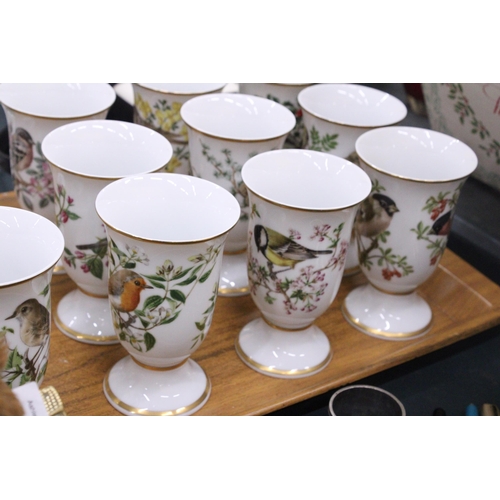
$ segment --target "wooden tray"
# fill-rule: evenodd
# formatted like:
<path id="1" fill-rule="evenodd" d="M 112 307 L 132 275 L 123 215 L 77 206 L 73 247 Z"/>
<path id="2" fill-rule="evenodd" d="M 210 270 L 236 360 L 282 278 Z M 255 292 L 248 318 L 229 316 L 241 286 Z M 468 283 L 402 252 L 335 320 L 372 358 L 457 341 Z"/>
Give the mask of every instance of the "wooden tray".
<path id="1" fill-rule="evenodd" d="M 434 316 L 432 330 L 422 338 L 406 341 L 386 341 L 373 338 L 359 332 L 346 323 L 340 311 L 341 302 L 352 288 L 366 282 L 362 273 L 344 279 L 336 299 L 329 309 L 316 323 L 329 337 L 333 351 L 333 359 L 324 370 L 313 376 L 295 380 L 277 379 L 256 373 L 242 363 L 235 351 L 234 344 L 238 332 L 251 320 L 260 315 L 250 296 L 232 298 L 220 296 L 217 301 L 212 326 L 205 341 L 192 357 L 204 368 L 212 383 L 212 392 L 208 402 L 196 415 L 262 415 L 307 399 L 426 354 L 500 324 L 500 288 L 452 252 L 447 249 L 437 271 L 418 291 L 431 305 Z M 52 332 L 49 363 L 43 386 L 53 385 L 60 394 L 68 415 L 121 415 L 107 401 L 101 388 L 105 373 L 127 353 L 122 346 L 94 346 L 81 343 L 64 336 L 52 322 Z M 76 286 L 67 275 L 55 275 L 52 281 L 52 306 L 54 311 L 60 299 Z M 14 193 L 1 193 L 0 205 L 18 206 Z"/>

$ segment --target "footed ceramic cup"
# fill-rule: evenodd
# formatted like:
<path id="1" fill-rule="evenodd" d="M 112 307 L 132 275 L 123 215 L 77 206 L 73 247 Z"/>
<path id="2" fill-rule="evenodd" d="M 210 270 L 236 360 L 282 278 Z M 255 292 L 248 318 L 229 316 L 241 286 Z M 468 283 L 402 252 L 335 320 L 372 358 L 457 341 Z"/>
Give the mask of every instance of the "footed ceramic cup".
<path id="1" fill-rule="evenodd" d="M 164 137 L 148 128 L 135 124 L 110 120 L 91 120 L 68 124 L 49 133 L 42 142 L 42 151 L 50 165 L 55 187 L 55 209 L 56 221 L 64 236 L 65 244 L 62 262 L 67 273 L 76 285 L 75 289 L 64 296 L 57 305 L 55 321 L 62 333 L 78 341 L 91 344 L 114 344 L 119 342 L 113 327 L 108 297 L 108 266 L 106 230 L 95 210 L 95 199 L 100 190 L 115 180 L 130 175 L 153 172 L 163 169 L 172 156 L 172 147 Z"/>
<path id="2" fill-rule="evenodd" d="M 358 137 L 369 130 L 396 124 L 405 119 L 407 112 L 406 106 L 397 98 L 385 92 L 366 86 L 354 84 L 318 84 L 308 87 L 299 93 L 298 100 L 302 110 L 306 139 L 306 149 L 328 152 L 359 164 L 355 150 L 355 144 Z M 355 239 L 352 236 L 347 256 L 345 275 L 353 274 L 359 271 L 359 266 Z"/>
<path id="3" fill-rule="evenodd" d="M 189 145 L 193 175 L 214 182 L 228 190 L 239 202 L 241 209 L 240 221 L 228 235 L 222 267 L 218 293 L 229 296 L 249 294 L 246 258 L 248 219 L 250 213 L 247 192 L 241 177 L 242 166 L 248 159 L 260 153 L 283 147 L 286 137 L 295 125 L 294 115 L 283 105 L 261 97 L 239 94 L 226 93 L 196 97 L 185 103 L 181 109 L 181 115 L 188 128 Z"/>
<path id="4" fill-rule="evenodd" d="M 165 136 L 171 143 L 173 147 L 173 156 L 165 171 L 183 174 L 191 174 L 191 170 L 189 158 L 188 135 L 187 128 L 180 115 L 180 110 L 183 104 L 192 98 L 200 95 L 221 92 L 226 83 L 133 83 L 134 99 L 134 122 L 149 127 Z"/>
<path id="5" fill-rule="evenodd" d="M 9 353 L 7 366 L 0 366 L 0 376 L 10 387 L 14 388 L 30 382 L 35 382 L 40 385 L 47 369 L 49 354 L 51 322 L 51 281 L 53 270 L 63 251 L 64 240 L 60 230 L 51 222 L 42 216 L 23 209 L 0 207 L 0 239 L 2 243 L 0 273 L 0 343 L 6 343 Z"/>
<path id="6" fill-rule="evenodd" d="M 5 83 L 0 85 L 0 101 L 4 109 L 8 126 L 10 149 L 10 165 L 16 195 L 21 207 L 35 212 L 55 222 L 55 212 L 54 205 L 55 191 L 49 166 L 40 147 L 45 136 L 54 129 L 73 121 L 105 118 L 116 97 L 114 90 L 109 84 L 71 83 L 40 84 L 32 83 Z"/>
<path id="7" fill-rule="evenodd" d="M 329 340 L 323 331 L 312 323 L 333 303 L 340 285 L 353 222 L 357 206 L 370 193 L 370 179 L 360 168 L 345 159 L 319 152 L 287 149 L 260 154 L 247 161 L 242 170 L 243 180 L 248 190 L 251 210 L 248 232 L 248 273 L 251 295 L 262 316 L 252 321 L 241 330 L 236 341 L 236 351 L 245 364 L 263 374 L 280 378 L 298 378 L 313 375 L 326 367 L 332 356 Z"/>
<path id="8" fill-rule="evenodd" d="M 223 248 L 228 231 L 237 223 L 240 213 L 239 203 L 228 191 L 213 183 L 195 177 L 170 173 L 162 173 L 128 177 L 114 182 L 102 189 L 96 199 L 97 212 L 105 224 L 109 242 L 109 279 L 108 290 L 115 331 L 128 355 L 113 366 L 104 379 L 104 394 L 114 408 L 127 415 L 188 415 L 195 412 L 205 404 L 210 395 L 211 383 L 203 369 L 190 358 L 208 334 L 216 301 Z"/>
<path id="9" fill-rule="evenodd" d="M 446 246 L 461 187 L 477 166 L 477 157 L 469 147 L 455 138 L 431 130 L 409 127 L 389 127 L 366 132 L 356 141 L 356 148 L 362 168 L 367 172 L 372 182 L 371 194 L 360 206 L 354 226 L 361 268 L 369 283 L 355 289 L 348 294 L 342 306 L 344 317 L 357 329 L 374 337 L 392 340 L 404 340 L 422 336 L 431 328 L 432 308 L 415 290 L 435 272 Z"/>
<path id="10" fill-rule="evenodd" d="M 307 141 L 307 135 L 302 120 L 302 111 L 298 103 L 297 97 L 302 90 L 311 85 L 310 83 L 239 83 L 239 89 L 241 93 L 264 97 L 284 105 L 293 113 L 296 119 L 296 124 L 292 131 L 289 133 L 285 142 L 285 147 L 302 149 L 305 148 Z"/>

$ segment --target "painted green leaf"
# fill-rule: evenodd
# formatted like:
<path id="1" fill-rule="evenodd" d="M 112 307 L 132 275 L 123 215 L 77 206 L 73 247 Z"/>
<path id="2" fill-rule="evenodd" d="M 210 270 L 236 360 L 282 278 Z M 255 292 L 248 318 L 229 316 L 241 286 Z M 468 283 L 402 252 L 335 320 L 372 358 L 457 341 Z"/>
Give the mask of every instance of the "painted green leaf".
<path id="1" fill-rule="evenodd" d="M 176 274 L 172 279 L 173 280 L 177 280 L 182 278 L 187 275 L 192 268 L 189 268 Z"/>
<path id="2" fill-rule="evenodd" d="M 144 340 L 146 347 L 146 351 L 147 351 L 151 350 L 154 346 L 156 342 L 156 340 L 154 336 L 151 333 L 147 332 L 144 335 Z"/>
<path id="3" fill-rule="evenodd" d="M 24 203 L 28 209 L 28 210 L 33 211 L 33 205 L 30 199 L 25 195 L 22 195 L 23 203 Z"/>
<path id="4" fill-rule="evenodd" d="M 199 270 L 203 267 L 203 264 L 200 265 L 196 267 L 192 270 L 191 275 L 197 274 Z"/>
<path id="5" fill-rule="evenodd" d="M 134 269 L 136 267 L 136 263 L 134 262 L 128 262 L 123 265 L 123 267 L 126 269 Z"/>
<path id="6" fill-rule="evenodd" d="M 91 274 L 95 277 L 99 279 L 102 279 L 103 275 L 103 265 L 102 260 L 98 257 L 96 255 L 96 257 L 88 260 L 87 263 L 88 266 Z"/>
<path id="7" fill-rule="evenodd" d="M 180 313 L 180 312 L 181 311 L 177 312 L 173 315 L 167 318 L 166 318 L 159 323 L 161 325 L 168 324 L 174 321 Z"/>
<path id="8" fill-rule="evenodd" d="M 203 314 L 208 314 L 214 310 L 215 306 L 215 302 L 213 302 L 206 311 L 203 312 Z"/>
<path id="9" fill-rule="evenodd" d="M 102 244 L 100 244 L 96 246 L 93 250 L 93 251 L 96 255 L 102 259 L 103 258 L 104 258 L 107 252 L 107 242 L 105 241 L 101 241 L 103 242 L 98 242 Z"/>
<path id="10" fill-rule="evenodd" d="M 174 289 L 170 291 L 170 296 L 175 300 L 180 302 L 185 303 L 186 299 L 186 297 L 183 292 Z"/>
<path id="11" fill-rule="evenodd" d="M 157 275 L 145 275 L 143 276 L 149 280 L 159 281 L 164 282 L 167 280 L 161 276 Z"/>
<path id="12" fill-rule="evenodd" d="M 6 369 L 10 369 L 13 368 L 18 367 L 21 365 L 23 358 L 18 352 L 16 347 L 11 351 L 7 361 Z"/>
<path id="13" fill-rule="evenodd" d="M 179 286 L 186 286 L 196 281 L 197 277 L 196 275 L 192 275 L 187 279 L 177 284 Z"/>
<path id="14" fill-rule="evenodd" d="M 69 219 L 72 220 L 76 220 L 80 218 L 80 216 L 79 216 L 73 212 L 66 210 L 66 214 L 67 214 Z"/>
<path id="15" fill-rule="evenodd" d="M 144 303 L 143 310 L 149 309 L 149 310 L 153 309 L 157 307 L 163 302 L 163 298 L 161 296 L 155 295 L 147 298 Z"/>
<path id="16" fill-rule="evenodd" d="M 212 269 L 210 269 L 210 270 L 203 274 L 200 279 L 200 283 L 204 283 L 209 277 L 212 271 Z"/>
<path id="17" fill-rule="evenodd" d="M 198 329 L 198 330 L 203 331 L 205 327 L 207 318 L 205 318 L 200 322 L 195 322 L 195 324 Z"/>
<path id="18" fill-rule="evenodd" d="M 39 207 L 42 208 L 44 208 L 48 206 L 50 201 L 48 198 L 42 198 L 39 203 Z"/>

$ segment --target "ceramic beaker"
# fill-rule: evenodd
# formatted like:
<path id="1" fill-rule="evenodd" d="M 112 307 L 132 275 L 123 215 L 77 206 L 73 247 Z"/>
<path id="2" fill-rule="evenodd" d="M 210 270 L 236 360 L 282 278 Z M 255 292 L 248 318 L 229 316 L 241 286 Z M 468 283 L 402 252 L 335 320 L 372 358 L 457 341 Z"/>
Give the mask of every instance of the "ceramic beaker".
<path id="1" fill-rule="evenodd" d="M 203 368 L 190 357 L 208 335 L 218 294 L 218 284 L 224 244 L 228 232 L 238 221 L 241 212 L 237 200 L 225 189 L 211 182 L 191 176 L 171 173 L 160 173 L 128 177 L 114 182 L 103 188 L 96 198 L 96 210 L 105 224 L 109 242 L 109 277 L 108 290 L 115 331 L 128 355 L 113 366 L 103 382 L 105 395 L 114 408 L 127 415 L 188 415 L 195 412 L 205 404 L 210 395 L 211 383 Z"/>
<path id="2" fill-rule="evenodd" d="M 0 342 L 6 342 L 9 353 L 7 365 L 0 368 L 1 377 L 12 388 L 31 382 L 36 382 L 39 386 L 43 380 L 48 364 L 51 326 L 51 282 L 53 270 L 63 251 L 64 241 L 62 233 L 51 221 L 40 215 L 23 209 L 0 207 L 0 241 L 2 242 L 0 274 Z"/>
<path id="3" fill-rule="evenodd" d="M 246 161 L 257 154 L 275 149 L 281 149 L 289 132 L 293 129 L 296 122 L 292 112 L 282 105 L 264 98 L 240 94 L 224 93 L 193 98 L 182 106 L 181 115 L 188 128 L 189 145 L 193 175 L 217 183 L 233 194 L 240 204 L 241 210 L 240 220 L 234 229 L 228 235 L 222 267 L 219 293 L 229 296 L 245 295 L 249 292 L 246 265 L 247 233 L 249 213 L 248 197 L 241 175 L 241 168 Z"/>
<path id="4" fill-rule="evenodd" d="M 65 245 L 62 263 L 66 271 L 77 287 L 62 298 L 57 305 L 55 321 L 61 332 L 74 339 L 86 343 L 104 345 L 118 343 L 112 322 L 107 292 L 108 284 L 107 270 L 108 266 L 106 230 L 95 210 L 95 199 L 100 190 L 113 181 L 126 176 L 162 170 L 172 157 L 172 147 L 164 137 L 148 128 L 135 124 L 111 120 L 90 120 L 68 124 L 49 133 L 42 142 L 42 151 L 50 165 L 54 181 L 56 221 L 64 236 Z"/>

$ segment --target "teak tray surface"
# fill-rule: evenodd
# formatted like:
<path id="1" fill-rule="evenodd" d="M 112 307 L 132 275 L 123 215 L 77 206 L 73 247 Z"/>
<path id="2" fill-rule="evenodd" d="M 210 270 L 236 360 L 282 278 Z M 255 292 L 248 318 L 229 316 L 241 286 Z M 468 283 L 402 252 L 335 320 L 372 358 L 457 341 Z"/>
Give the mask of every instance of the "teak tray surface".
<path id="1" fill-rule="evenodd" d="M 263 415 L 310 398 L 421 356 L 486 330 L 500 323 L 500 288 L 452 252 L 447 249 L 438 268 L 428 281 L 418 289 L 418 293 L 428 301 L 433 311 L 433 324 L 430 332 L 420 338 L 404 341 L 392 341 L 376 339 L 361 333 L 349 325 L 343 318 L 340 307 L 349 290 L 367 281 L 361 273 L 344 278 L 336 298 L 328 311 L 315 322 L 328 336 L 333 352 L 332 362 L 323 370 L 312 376 L 300 379 L 277 379 L 257 373 L 243 364 L 235 352 L 234 345 L 237 334 L 251 320 L 260 315 L 250 296 L 218 298 L 211 327 L 203 344 L 192 356 L 204 369 L 212 381 L 212 391 L 207 403 L 195 415 Z M 51 345 L 47 372 L 42 387 L 52 385 L 59 392 L 68 416 L 121 415 L 106 400 L 102 387 L 104 377 L 114 364 L 128 353 L 120 344 L 111 346 L 88 345 L 71 339 L 60 332 L 52 319 Z M 56 308 L 61 298 L 77 286 L 66 274 L 52 276 L 52 312 Z M 0 205 L 19 207 L 13 192 L 0 194 Z"/>

